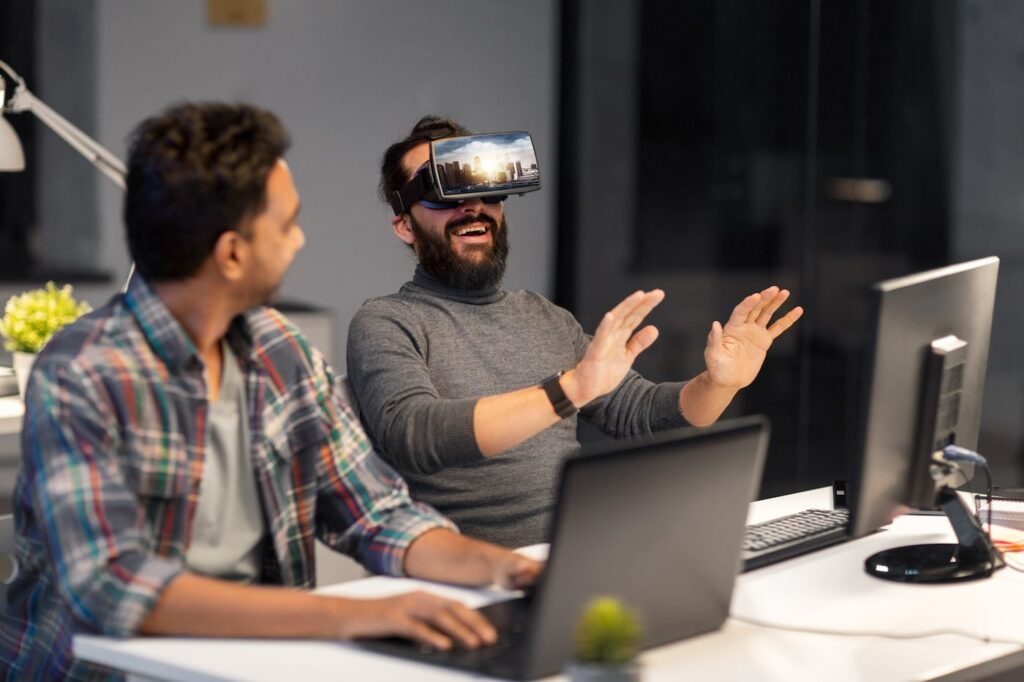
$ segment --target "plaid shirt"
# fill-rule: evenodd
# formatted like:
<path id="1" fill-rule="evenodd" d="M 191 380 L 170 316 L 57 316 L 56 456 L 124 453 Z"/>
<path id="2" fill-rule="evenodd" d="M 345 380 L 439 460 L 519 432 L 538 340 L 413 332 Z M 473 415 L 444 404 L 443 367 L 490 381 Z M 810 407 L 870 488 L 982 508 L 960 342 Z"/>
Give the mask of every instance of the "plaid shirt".
<path id="1" fill-rule="evenodd" d="M 10 586 L 0 625 L 0 670 L 9 680 L 116 678 L 113 672 L 72 658 L 71 639 L 76 632 L 131 637 L 170 581 L 182 573 L 203 472 L 205 428 L 208 400 L 202 362 L 182 327 L 138 275 L 127 292 L 58 333 L 37 358 L 28 386 L 22 435 L 23 461 L 14 496 L 19 574 Z M 280 313 L 262 307 L 238 317 L 226 337 L 240 363 L 247 391 L 253 468 L 268 529 L 264 582 L 309 588 L 315 580 L 314 535 L 335 549 L 356 557 L 372 572 L 402 575 L 404 552 L 414 538 L 430 529 L 452 525 L 427 506 L 411 502 L 402 479 L 375 456 L 355 415 L 342 397 L 323 358 Z"/>

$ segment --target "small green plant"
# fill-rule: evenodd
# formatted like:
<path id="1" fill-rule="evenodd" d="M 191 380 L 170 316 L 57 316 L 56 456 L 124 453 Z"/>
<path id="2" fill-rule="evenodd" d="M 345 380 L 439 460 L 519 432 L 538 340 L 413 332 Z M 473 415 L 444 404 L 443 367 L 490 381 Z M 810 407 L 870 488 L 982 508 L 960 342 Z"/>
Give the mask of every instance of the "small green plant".
<path id="1" fill-rule="evenodd" d="M 621 665 L 631 662 L 637 655 L 640 636 L 640 627 L 636 616 L 617 599 L 605 596 L 596 598 L 589 602 L 583 612 L 577 625 L 575 640 L 576 659 L 581 662 L 605 665 Z"/>
<path id="2" fill-rule="evenodd" d="M 5 339 L 6 350 L 30 353 L 37 353 L 55 332 L 92 309 L 87 302 L 78 302 L 74 299 L 72 285 L 66 285 L 59 288 L 51 281 L 43 288 L 32 290 L 13 296 L 8 300 L 3 317 L 0 321 L 0 333 Z"/>

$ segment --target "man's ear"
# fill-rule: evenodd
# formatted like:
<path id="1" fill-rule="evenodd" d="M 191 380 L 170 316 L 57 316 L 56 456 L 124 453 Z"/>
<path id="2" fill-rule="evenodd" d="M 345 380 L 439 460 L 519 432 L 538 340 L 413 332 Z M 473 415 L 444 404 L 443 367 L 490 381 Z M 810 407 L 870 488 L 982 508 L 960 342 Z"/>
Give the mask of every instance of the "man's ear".
<path id="1" fill-rule="evenodd" d="M 414 236 L 412 229 L 410 215 L 406 212 L 392 218 L 392 226 L 395 233 L 401 241 L 411 246 L 414 244 Z"/>
<path id="2" fill-rule="evenodd" d="M 226 279 L 230 281 L 237 281 L 242 278 L 248 253 L 248 242 L 239 232 L 232 230 L 227 230 L 218 237 L 211 254 L 218 271 Z"/>

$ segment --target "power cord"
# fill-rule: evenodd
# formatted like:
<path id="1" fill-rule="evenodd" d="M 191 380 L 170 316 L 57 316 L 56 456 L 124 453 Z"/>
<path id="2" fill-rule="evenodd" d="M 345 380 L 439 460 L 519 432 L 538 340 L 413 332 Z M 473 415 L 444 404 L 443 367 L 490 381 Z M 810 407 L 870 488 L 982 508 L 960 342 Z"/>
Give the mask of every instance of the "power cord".
<path id="1" fill-rule="evenodd" d="M 840 630 L 776 623 L 734 614 L 730 614 L 731 619 L 757 627 L 791 632 L 851 637 L 873 637 L 886 639 L 901 640 L 921 639 L 945 635 L 961 637 L 989 644 L 1004 644 L 1024 647 L 1024 641 L 991 637 L 964 630 L 952 629 L 939 629 L 905 633 L 865 630 Z"/>
<path id="2" fill-rule="evenodd" d="M 1014 558 L 1012 553 L 1007 552 L 1003 554 L 1003 559 L 1007 566 L 1016 571 L 1024 573 L 1024 564 L 1021 564 L 1018 560 Z"/>

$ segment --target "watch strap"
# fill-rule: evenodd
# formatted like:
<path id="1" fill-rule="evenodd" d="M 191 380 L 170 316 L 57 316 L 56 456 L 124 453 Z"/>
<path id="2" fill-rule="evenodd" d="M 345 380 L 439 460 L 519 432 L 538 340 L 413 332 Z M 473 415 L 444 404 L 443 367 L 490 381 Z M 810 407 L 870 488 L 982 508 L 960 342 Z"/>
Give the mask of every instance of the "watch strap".
<path id="1" fill-rule="evenodd" d="M 561 371 L 544 380 L 540 385 L 546 394 L 556 414 L 563 419 L 572 416 L 578 411 L 575 405 L 569 400 L 560 384 L 560 379 L 565 371 Z"/>

